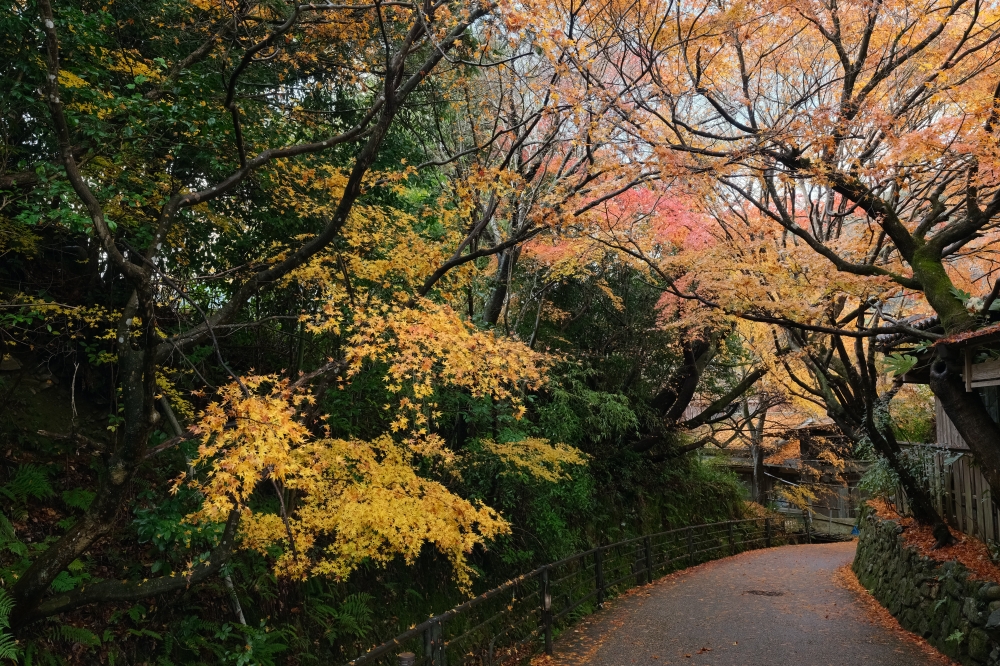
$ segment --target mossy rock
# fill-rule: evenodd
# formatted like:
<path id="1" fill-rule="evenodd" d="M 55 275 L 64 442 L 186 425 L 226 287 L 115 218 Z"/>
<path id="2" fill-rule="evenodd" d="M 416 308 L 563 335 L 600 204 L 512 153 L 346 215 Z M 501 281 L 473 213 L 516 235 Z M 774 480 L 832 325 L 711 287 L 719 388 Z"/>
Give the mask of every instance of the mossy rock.
<path id="1" fill-rule="evenodd" d="M 992 647 L 989 636 L 982 629 L 976 628 L 970 631 L 967 642 L 967 648 L 969 656 L 979 661 L 985 662 L 988 658 Z"/>

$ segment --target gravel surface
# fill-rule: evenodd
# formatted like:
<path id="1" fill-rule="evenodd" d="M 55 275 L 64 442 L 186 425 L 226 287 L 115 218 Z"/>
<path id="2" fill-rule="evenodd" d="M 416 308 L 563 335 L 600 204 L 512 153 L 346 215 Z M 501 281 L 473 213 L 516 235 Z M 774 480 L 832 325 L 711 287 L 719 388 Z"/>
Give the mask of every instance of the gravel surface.
<path id="1" fill-rule="evenodd" d="M 855 543 L 842 543 L 790 546 L 750 552 L 682 571 L 629 593 L 558 640 L 554 659 L 539 661 L 562 665 L 609 666 L 680 664 L 725 666 L 840 665 L 917 666 L 942 663 L 941 658 L 933 655 L 901 633 L 874 624 L 863 600 L 833 580 L 836 569 L 852 561 Z"/>

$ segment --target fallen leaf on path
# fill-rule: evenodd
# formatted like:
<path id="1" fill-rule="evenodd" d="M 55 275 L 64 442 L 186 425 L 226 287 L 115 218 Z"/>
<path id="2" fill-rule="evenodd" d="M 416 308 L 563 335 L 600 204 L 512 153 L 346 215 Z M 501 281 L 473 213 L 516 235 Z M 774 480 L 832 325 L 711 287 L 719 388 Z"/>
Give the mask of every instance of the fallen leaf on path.
<path id="1" fill-rule="evenodd" d="M 842 587 L 855 593 L 869 618 L 869 624 L 879 627 L 884 630 L 895 633 L 903 639 L 915 644 L 932 660 L 938 663 L 951 665 L 956 664 L 951 659 L 939 652 L 923 638 L 904 629 L 892 615 L 859 582 L 849 564 L 845 564 L 834 572 L 834 581 Z"/>

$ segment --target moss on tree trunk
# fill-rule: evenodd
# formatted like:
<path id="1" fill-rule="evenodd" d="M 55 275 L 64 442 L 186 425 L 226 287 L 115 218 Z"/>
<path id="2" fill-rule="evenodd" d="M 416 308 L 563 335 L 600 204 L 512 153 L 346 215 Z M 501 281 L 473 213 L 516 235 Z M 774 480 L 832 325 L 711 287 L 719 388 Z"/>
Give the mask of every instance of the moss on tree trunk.
<path id="1" fill-rule="evenodd" d="M 922 284 L 925 297 L 937 314 L 942 325 L 948 334 L 961 332 L 973 329 L 976 324 L 974 316 L 970 313 L 963 302 L 955 295 L 953 283 L 943 264 L 940 251 L 933 245 L 924 245 L 916 250 L 910 263 L 915 277 Z"/>

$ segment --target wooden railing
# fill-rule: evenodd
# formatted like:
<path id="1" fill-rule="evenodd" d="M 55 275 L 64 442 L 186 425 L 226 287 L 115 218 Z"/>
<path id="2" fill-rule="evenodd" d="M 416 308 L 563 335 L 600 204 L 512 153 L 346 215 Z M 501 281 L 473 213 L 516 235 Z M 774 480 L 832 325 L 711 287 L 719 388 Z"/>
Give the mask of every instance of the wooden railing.
<path id="1" fill-rule="evenodd" d="M 595 548 L 538 568 L 417 625 L 349 662 L 348 666 L 390 665 L 413 666 L 494 666 L 517 663 L 541 650 L 551 653 L 553 637 L 565 628 L 603 605 L 606 600 L 634 586 L 652 581 L 668 573 L 691 565 L 744 551 L 783 543 L 786 538 L 784 521 L 767 518 L 756 518 L 691 526 L 642 536 Z"/>

